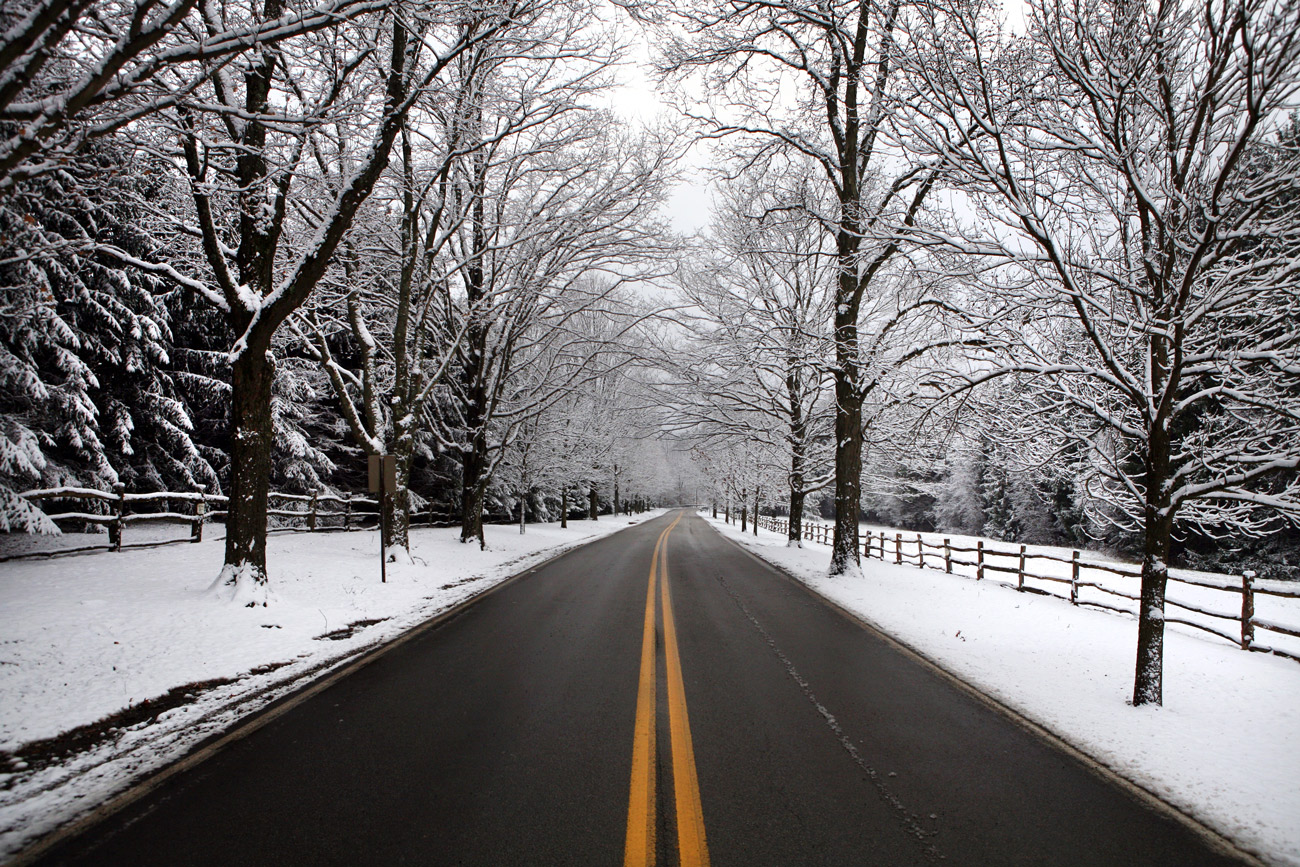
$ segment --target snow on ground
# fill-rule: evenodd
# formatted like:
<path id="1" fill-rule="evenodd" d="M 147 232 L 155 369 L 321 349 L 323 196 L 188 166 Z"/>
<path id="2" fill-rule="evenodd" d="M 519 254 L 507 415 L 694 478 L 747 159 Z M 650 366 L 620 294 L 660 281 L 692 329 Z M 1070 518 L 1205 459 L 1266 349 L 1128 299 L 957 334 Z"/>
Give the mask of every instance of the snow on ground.
<path id="1" fill-rule="evenodd" d="M 1015 591 L 989 579 L 983 581 L 876 560 L 863 561 L 863 576 L 828 579 L 829 546 L 806 542 L 803 549 L 786 548 L 785 537 L 762 529 L 757 538 L 713 518 L 719 530 L 972 685 L 1055 733 L 1103 764 L 1193 816 L 1269 862 L 1300 866 L 1300 664 L 1283 658 L 1247 652 L 1182 626 L 1170 625 L 1166 633 L 1163 708 L 1130 707 L 1137 627 L 1132 617 L 1071 605 L 1067 601 Z"/>
<path id="2" fill-rule="evenodd" d="M 458 543 L 458 529 L 414 529 L 410 535 L 414 564 L 387 564 L 387 584 L 380 584 L 378 542 L 375 532 L 272 535 L 267 542 L 272 604 L 263 608 L 242 608 L 220 600 L 209 589 L 221 566 L 223 543 L 218 537 L 195 544 L 0 563 L 0 753 L 17 754 L 0 765 L 0 858 L 106 799 L 133 779 L 169 763 L 203 740 L 325 670 L 339 667 L 366 650 L 560 552 L 651 517 L 644 515 L 572 522 L 563 530 L 556 524 L 530 525 L 523 536 L 514 526 L 487 527 L 488 551 Z M 109 741 L 43 768 L 22 763 L 23 746 L 62 734 L 192 683 L 196 699 L 119 732 Z"/>

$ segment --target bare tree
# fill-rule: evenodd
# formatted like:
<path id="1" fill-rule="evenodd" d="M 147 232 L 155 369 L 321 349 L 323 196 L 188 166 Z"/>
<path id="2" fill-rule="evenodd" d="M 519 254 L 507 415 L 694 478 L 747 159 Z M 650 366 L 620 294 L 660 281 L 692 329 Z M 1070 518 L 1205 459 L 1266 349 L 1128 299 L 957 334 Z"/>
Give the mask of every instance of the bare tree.
<path id="1" fill-rule="evenodd" d="M 462 542 L 476 539 L 483 545 L 482 508 L 496 469 L 524 424 L 628 364 L 637 357 L 628 349 L 629 335 L 643 317 L 628 297 L 588 277 L 550 287 L 524 286 L 526 297 L 499 296 L 481 342 L 477 342 L 472 328 L 456 353 L 460 372 L 448 378 L 437 431 L 444 448 L 459 452 L 462 460 Z M 593 481 L 603 451 L 591 438 L 597 431 L 580 426 L 563 430 L 570 455 L 592 458 L 592 473 L 571 481 Z"/>
<path id="2" fill-rule="evenodd" d="M 574 99 L 604 67 L 587 74 L 569 90 L 555 89 L 544 71 L 526 70 L 493 82 L 494 99 L 484 99 L 473 122 L 478 147 L 457 167 L 454 182 L 457 209 L 463 214 L 446 245 L 455 267 L 450 276 L 445 331 L 463 333 L 440 408 L 439 435 L 445 448 L 459 454 L 462 471 L 462 541 L 482 540 L 482 508 L 488 484 L 514 426 L 553 403 L 577 385 L 627 361 L 619 340 L 644 315 L 623 297 L 622 287 L 661 268 L 663 245 L 653 214 L 662 196 L 675 148 L 673 138 L 647 133 L 635 138 L 625 135 L 613 118 Z M 600 57 L 585 41 L 566 50 L 585 57 Z"/>
<path id="3" fill-rule="evenodd" d="M 673 378 L 662 388 L 665 404 L 671 407 L 670 428 L 699 441 L 741 439 L 784 459 L 790 521 L 790 545 L 800 546 L 805 496 L 824 487 L 831 480 L 830 356 L 834 353 L 829 327 L 835 282 L 835 257 L 831 238 L 820 221 L 809 216 L 808 208 L 790 205 L 819 195 L 814 183 L 796 173 L 790 181 L 798 190 L 775 189 L 780 180 L 745 175 L 723 188 L 723 199 L 715 214 L 712 231 L 693 255 L 699 263 L 684 271 L 679 281 L 683 309 L 676 314 L 690 334 L 690 342 L 666 352 Z"/>
<path id="4" fill-rule="evenodd" d="M 122 3 L 99 0 L 13 0 L 0 11 L 0 195 L 16 183 L 56 168 L 86 141 L 109 135 L 151 114 L 178 104 L 238 55 L 334 27 L 341 22 L 385 8 L 391 0 L 328 0 L 307 8 L 289 8 L 279 1 L 262 7 L 193 0 L 132 0 Z"/>
<path id="5" fill-rule="evenodd" d="M 981 222 L 939 241 L 1007 265 L 998 286 L 1002 323 L 1015 326 L 1003 353 L 967 371 L 952 392 L 999 375 L 1021 376 L 1041 419 L 1070 419 L 1056 428 L 1064 439 L 1086 439 L 1102 497 L 1115 507 L 1111 517 L 1136 531 L 1144 541 L 1133 704 L 1161 703 L 1165 591 L 1173 536 L 1180 521 L 1242 533 L 1257 528 L 1262 509 L 1300 509 L 1300 410 L 1296 401 L 1300 362 L 1300 290 L 1295 263 L 1300 224 L 1282 202 L 1294 201 L 1300 185 L 1296 150 L 1271 136 L 1281 113 L 1293 105 L 1300 79 L 1300 4 L 1232 0 L 1203 3 L 1032 0 L 1029 34 L 1021 39 L 1002 38 L 976 5 L 934 3 L 927 21 L 910 38 L 937 48 L 910 72 L 917 87 L 905 97 L 917 113 L 911 139 L 940 157 Z"/>
<path id="6" fill-rule="evenodd" d="M 400 168 L 380 183 L 363 218 L 367 224 L 347 241 L 348 253 L 298 322 L 302 339 L 326 373 L 354 440 L 368 454 L 391 454 L 395 457 L 397 489 L 382 506 L 387 513 L 385 548 L 409 550 L 410 475 L 419 443 L 429 437 L 434 416 L 430 406 L 472 321 L 454 313 L 459 272 L 466 266 L 452 246 L 472 215 L 463 185 L 465 167 L 491 148 L 553 118 L 601 84 L 597 75 L 611 63 L 611 56 L 586 29 L 585 4 L 547 4 L 528 16 L 518 15 L 448 65 L 416 104 L 400 136 Z M 342 336 L 357 362 L 346 368 L 330 346 Z M 498 121 L 485 139 L 482 124 L 489 113 Z"/>
<path id="7" fill-rule="evenodd" d="M 506 6 L 462 18 L 459 6 L 396 6 L 386 13 L 265 47 L 215 70 L 174 110 L 175 128 L 197 225 L 177 227 L 201 241 L 203 272 L 189 276 L 166 264 L 131 262 L 139 267 L 166 274 L 218 307 L 235 337 L 231 350 L 231 476 L 225 559 L 220 583 L 253 605 L 263 601 L 266 581 L 266 514 L 271 448 L 272 343 L 281 324 L 308 299 L 327 272 L 360 207 L 383 172 L 409 109 L 444 67 L 500 28 L 518 9 Z M 279 0 L 273 0 L 258 13 L 261 20 L 275 20 L 283 12 Z M 221 8 L 211 7 L 208 15 L 220 18 Z"/>
<path id="8" fill-rule="evenodd" d="M 613 513 L 617 515 L 628 505 L 624 495 L 629 487 L 643 488 L 645 481 L 640 452 L 652 427 L 641 405 L 637 385 L 622 362 L 636 363 L 638 353 L 632 345 L 618 355 L 619 364 L 604 366 L 601 375 L 576 382 L 562 397 L 519 426 L 500 468 L 518 503 L 532 498 L 537 512 L 549 512 L 549 501 L 558 504 L 562 524 L 566 527 L 570 493 L 586 489 L 590 518 L 591 491 L 608 490 Z M 636 343 L 637 336 L 625 335 L 626 343 Z"/>
<path id="9" fill-rule="evenodd" d="M 518 512 L 519 533 L 525 535 L 529 502 L 540 501 L 551 488 L 557 487 L 564 470 L 560 449 L 562 431 L 558 429 L 554 406 L 547 411 L 530 417 L 517 426 L 513 440 L 505 450 L 498 473 L 505 487 L 512 492 Z"/>
<path id="10" fill-rule="evenodd" d="M 637 7 L 646 19 L 661 16 L 675 28 L 667 31 L 661 69 L 669 80 L 695 80 L 684 92 L 709 93 L 708 103 L 685 108 L 710 137 L 739 141 L 736 161 L 761 171 L 780 167 L 794 153 L 820 167 L 835 204 L 822 218 L 833 237 L 838 269 L 833 308 L 835 419 L 835 528 L 830 572 L 837 575 L 856 568 L 860 560 L 858 540 L 862 459 L 862 391 L 859 322 L 862 305 L 904 247 L 896 228 L 914 224 L 937 178 L 927 165 L 917 163 L 889 141 L 897 79 L 895 36 L 904 7 L 901 0 L 879 4 L 862 2 L 761 2 L 709 3 L 668 10 L 648 2 Z"/>

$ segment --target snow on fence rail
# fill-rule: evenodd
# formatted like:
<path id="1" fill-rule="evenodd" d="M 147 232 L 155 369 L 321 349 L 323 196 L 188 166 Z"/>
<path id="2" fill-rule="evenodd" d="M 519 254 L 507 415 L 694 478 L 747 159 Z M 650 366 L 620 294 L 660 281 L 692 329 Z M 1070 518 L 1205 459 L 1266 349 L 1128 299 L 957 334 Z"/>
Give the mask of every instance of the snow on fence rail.
<path id="1" fill-rule="evenodd" d="M 184 539 L 130 544 L 123 543 L 126 526 L 146 522 L 186 523 L 191 527 L 190 542 L 201 542 L 204 524 L 211 520 L 226 517 L 229 497 L 205 493 L 204 489 L 194 492 L 125 493 L 125 486 L 118 483 L 112 492 L 89 488 L 64 487 L 23 492 L 20 497 L 39 505 L 53 521 L 105 526 L 108 531 L 108 544 L 13 555 L 0 560 L 100 550 L 119 551 L 125 548 L 149 547 L 188 541 Z M 274 507 L 267 509 L 267 515 L 289 522 L 279 529 L 315 531 L 368 529 L 367 520 L 378 520 L 378 501 L 367 497 L 318 493 L 307 495 L 270 492 L 269 499 Z M 100 504 L 101 512 L 75 511 L 51 512 L 44 504 L 50 501 L 87 501 Z M 159 504 L 162 510 L 141 512 L 130 510 L 132 505 Z M 176 504 L 186 504 L 188 512 L 170 511 Z M 429 512 L 429 522 L 434 523 L 434 514 Z"/>
<path id="2" fill-rule="evenodd" d="M 940 543 L 925 540 L 923 535 L 866 531 L 862 540 L 864 557 L 928 568 L 982 580 L 991 573 L 1014 576 L 1014 582 L 997 582 L 1016 591 L 1055 596 L 1076 605 L 1085 605 L 1135 616 L 1140 586 L 1140 572 L 1137 567 L 1084 561 L 1079 550 L 1072 550 L 1069 557 L 1029 550 L 1025 544 L 1009 551 L 976 540 L 973 546 L 954 545 L 950 537 Z M 1170 574 L 1166 599 L 1166 621 L 1200 630 L 1238 645 L 1244 650 L 1271 653 L 1300 661 L 1300 643 L 1287 642 L 1287 637 L 1300 640 L 1300 626 L 1288 625 L 1284 618 L 1300 619 L 1300 605 L 1287 600 L 1300 600 L 1300 589 L 1282 582 L 1257 580 L 1254 571 L 1242 573 L 1238 583 Z M 833 528 L 825 523 L 803 522 L 803 539 L 830 545 Z M 761 516 L 759 526 L 788 536 L 789 519 Z M 1260 643 L 1256 637 L 1257 630 L 1276 634 L 1287 647 Z M 1223 610 L 1226 594 L 1235 597 L 1231 612 Z M 1068 596 L 1053 589 L 1068 586 Z M 1266 609 L 1261 616 L 1256 606 Z"/>

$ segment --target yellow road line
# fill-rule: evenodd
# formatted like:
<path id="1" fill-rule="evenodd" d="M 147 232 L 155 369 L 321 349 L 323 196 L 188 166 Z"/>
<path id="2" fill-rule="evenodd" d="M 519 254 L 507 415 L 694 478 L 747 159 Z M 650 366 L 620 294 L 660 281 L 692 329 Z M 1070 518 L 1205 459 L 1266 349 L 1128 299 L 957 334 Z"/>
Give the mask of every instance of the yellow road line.
<path id="1" fill-rule="evenodd" d="M 680 867 L 708 867 L 709 861 L 703 816 L 675 627 L 671 603 L 665 546 L 660 558 L 662 605 L 664 618 L 665 658 L 679 855 Z"/>
<path id="2" fill-rule="evenodd" d="M 650 568 L 645 615 L 635 722 L 632 766 L 624 861 L 625 867 L 653 867 L 656 855 L 656 805 L 655 782 L 656 753 L 655 588 L 659 555 L 665 538 L 675 525 L 676 520 L 658 536 Z"/>

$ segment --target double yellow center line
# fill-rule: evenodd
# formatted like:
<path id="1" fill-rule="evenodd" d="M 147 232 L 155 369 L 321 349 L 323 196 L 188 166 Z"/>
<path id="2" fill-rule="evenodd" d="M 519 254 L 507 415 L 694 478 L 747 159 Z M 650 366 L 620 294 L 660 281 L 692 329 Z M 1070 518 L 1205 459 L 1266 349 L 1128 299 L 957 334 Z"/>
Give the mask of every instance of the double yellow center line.
<path id="1" fill-rule="evenodd" d="M 659 536 L 651 559 L 644 625 L 634 733 L 633 755 L 624 863 L 625 867 L 652 867 L 656 859 L 656 583 L 658 587 L 663 612 L 666 680 L 679 863 L 683 867 L 708 867 L 709 859 L 670 594 L 666 552 L 668 536 L 681 520 L 681 514 Z"/>

